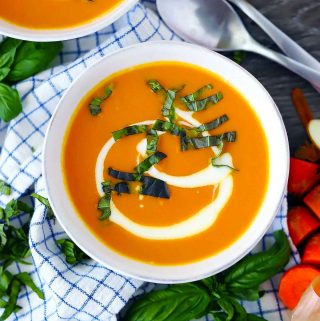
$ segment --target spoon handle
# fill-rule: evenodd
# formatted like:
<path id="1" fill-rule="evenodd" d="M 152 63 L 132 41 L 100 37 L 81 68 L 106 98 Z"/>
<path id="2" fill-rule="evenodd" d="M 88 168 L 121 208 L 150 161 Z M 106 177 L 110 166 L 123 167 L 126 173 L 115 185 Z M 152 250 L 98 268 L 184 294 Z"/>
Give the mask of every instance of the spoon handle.
<path id="1" fill-rule="evenodd" d="M 320 62 L 318 61 L 310 54 L 277 27 L 254 7 L 249 3 L 245 0 L 228 0 L 232 3 L 237 6 L 249 17 L 266 32 L 269 36 L 278 46 L 283 52 L 291 58 L 301 63 L 320 71 Z"/>
<path id="2" fill-rule="evenodd" d="M 246 44 L 244 49 L 253 52 L 257 53 L 270 59 L 278 63 L 283 66 L 299 75 L 303 78 L 307 80 L 315 86 L 316 90 L 320 91 L 320 71 L 315 70 L 284 55 L 263 46 L 254 40 L 252 40 Z"/>

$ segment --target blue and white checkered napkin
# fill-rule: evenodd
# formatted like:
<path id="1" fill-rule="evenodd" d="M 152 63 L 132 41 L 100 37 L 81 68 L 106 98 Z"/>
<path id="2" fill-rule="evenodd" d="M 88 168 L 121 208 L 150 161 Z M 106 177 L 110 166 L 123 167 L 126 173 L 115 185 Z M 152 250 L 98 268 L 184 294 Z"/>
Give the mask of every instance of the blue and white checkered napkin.
<path id="1" fill-rule="evenodd" d="M 164 24 L 156 13 L 146 7 L 154 4 L 154 0 L 149 0 L 139 4 L 110 27 L 84 38 L 67 41 L 55 67 L 17 85 L 23 101 L 23 113 L 8 125 L 0 123 L 0 138 L 3 142 L 0 157 L 0 178 L 6 180 L 12 187 L 13 192 L 12 197 L 16 198 L 29 195 L 32 190 L 45 196 L 43 181 L 41 175 L 41 150 L 46 128 L 53 112 L 64 91 L 70 86 L 74 78 L 99 59 L 112 51 L 135 43 L 163 39 L 180 40 Z M 45 294 L 45 300 L 41 302 L 36 295 L 26 289 L 21 293 L 18 304 L 23 308 L 11 319 L 20 321 L 61 320 L 77 320 L 81 321 L 92 320 L 117 320 L 117 314 L 137 291 L 144 291 L 151 286 L 143 286 L 141 281 L 130 279 L 110 270 L 91 260 L 75 265 L 70 265 L 66 263 L 54 240 L 67 237 L 59 225 L 46 219 L 44 207 L 36 201 L 36 210 L 33 216 L 29 237 L 34 266 L 29 270 L 34 280 L 41 288 Z M 271 321 L 288 320 L 286 312 L 276 296 L 279 276 L 265 284 L 267 295 L 258 302 L 244 304 L 249 311 L 257 314 Z M 286 205 L 280 211 L 271 230 L 285 227 Z M 273 239 L 268 233 L 257 249 L 265 248 Z M 0 201 L 2 206 L 9 201 L 9 197 L 1 196 Z M 17 224 L 22 223 L 24 218 L 20 216 L 16 218 Z M 17 265 L 12 268 L 20 271 L 26 267 Z M 297 255 L 292 260 L 293 264 Z"/>

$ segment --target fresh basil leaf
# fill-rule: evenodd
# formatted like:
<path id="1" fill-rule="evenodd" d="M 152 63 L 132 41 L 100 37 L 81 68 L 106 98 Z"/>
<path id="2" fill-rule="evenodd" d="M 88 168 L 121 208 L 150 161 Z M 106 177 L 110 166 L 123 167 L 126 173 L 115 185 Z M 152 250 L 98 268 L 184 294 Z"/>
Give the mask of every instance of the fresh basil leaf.
<path id="1" fill-rule="evenodd" d="M 159 139 L 159 137 L 156 130 L 152 129 L 148 131 L 147 136 L 147 149 L 146 153 L 148 157 L 149 156 L 153 154 L 157 151 L 157 146 Z"/>
<path id="2" fill-rule="evenodd" d="M 247 321 L 267 321 L 267 320 L 258 316 L 251 314 L 247 314 Z"/>
<path id="3" fill-rule="evenodd" d="M 11 70 L 6 79 L 7 81 L 12 82 L 17 82 L 23 80 L 40 72 L 48 68 L 50 64 L 62 49 L 62 42 L 32 42 L 24 41 L 18 48 L 15 57 L 14 61 L 11 67 Z"/>
<path id="4" fill-rule="evenodd" d="M 234 290 L 232 291 L 232 295 L 236 298 L 240 300 L 251 301 L 256 301 L 260 299 L 264 296 L 265 292 L 266 291 L 259 290 L 259 287 L 256 287 L 256 288 L 240 290 L 238 291 Z"/>
<path id="5" fill-rule="evenodd" d="M 8 302 L 0 298 L 0 308 L 2 309 L 6 307 L 8 303 Z"/>
<path id="6" fill-rule="evenodd" d="M 81 249 L 76 246 L 74 242 L 69 239 L 59 239 L 61 240 L 57 240 L 57 244 L 59 245 L 61 250 L 65 256 L 66 258 L 66 262 L 70 264 L 73 264 L 78 263 L 85 259 L 89 258 Z"/>
<path id="7" fill-rule="evenodd" d="M 185 98 L 189 96 L 183 97 L 181 99 L 188 109 L 191 111 L 197 112 L 200 111 L 207 109 L 209 103 L 216 104 L 223 99 L 223 96 L 221 92 L 219 92 L 215 94 L 201 100 L 198 100 L 192 101 Z"/>
<path id="8" fill-rule="evenodd" d="M 17 302 L 21 287 L 21 284 L 17 279 L 13 279 L 10 285 L 10 290 L 8 296 L 9 296 L 9 300 L 5 309 L 3 313 L 0 317 L 0 320 L 5 320 L 15 311 Z"/>
<path id="9" fill-rule="evenodd" d="M 105 91 L 105 95 L 102 97 L 97 97 L 93 98 L 89 104 L 89 110 L 91 114 L 91 115 L 96 116 L 101 113 L 102 109 L 101 108 L 101 104 L 110 97 L 113 91 L 113 85 L 108 85 Z"/>
<path id="10" fill-rule="evenodd" d="M 7 292 L 8 289 L 13 277 L 11 273 L 7 271 L 4 271 L 3 267 L 0 267 L 0 292 Z"/>
<path id="11" fill-rule="evenodd" d="M 7 241 L 7 237 L 5 232 L 4 229 L 4 224 L 0 224 L 0 252 L 5 245 Z"/>
<path id="12" fill-rule="evenodd" d="M 181 99 L 184 103 L 195 102 L 205 91 L 210 90 L 213 88 L 212 84 L 207 84 L 199 89 L 195 92 L 186 96 L 182 97 L 181 98 Z"/>
<path id="13" fill-rule="evenodd" d="M 286 234 L 280 230 L 273 233 L 275 239 L 275 243 L 269 250 L 246 257 L 224 273 L 224 281 L 229 292 L 235 296 L 236 296 L 240 293 L 245 294 L 246 289 L 257 291 L 260 284 L 268 280 L 285 267 L 289 260 L 290 252 L 290 246 Z M 251 298 L 252 293 L 251 292 L 247 299 Z M 241 295 L 242 300 L 246 295 Z"/>
<path id="14" fill-rule="evenodd" d="M 22 110 L 22 106 L 21 102 L 20 97 L 17 90 L 12 88 L 7 85 L 0 83 L 0 117 L 3 121 L 8 122 L 20 114 Z"/>
<path id="15" fill-rule="evenodd" d="M 0 56 L 13 49 L 16 49 L 24 42 L 21 40 L 8 37 L 5 40 L 0 43 Z"/>
<path id="16" fill-rule="evenodd" d="M 7 195 L 7 196 L 11 194 L 11 188 L 5 181 L 1 180 L 0 181 L 0 194 Z"/>
<path id="17" fill-rule="evenodd" d="M 227 142 L 235 142 L 236 140 L 236 132 L 232 131 L 233 132 L 227 132 L 221 135 L 208 136 L 198 137 L 182 137 L 182 140 L 184 144 L 181 146 L 183 151 L 184 150 L 195 149 L 199 149 L 206 148 L 214 146 L 220 146 L 222 143 Z"/>
<path id="18" fill-rule="evenodd" d="M 7 75 L 10 73 L 10 68 L 14 60 L 16 49 L 14 48 L 12 49 L 11 49 L 7 52 L 1 55 L 0 56 L 0 81 L 1 81 L 8 76 Z"/>
<path id="19" fill-rule="evenodd" d="M 40 299 L 44 300 L 44 295 L 43 293 L 36 285 L 29 274 L 27 272 L 23 272 L 16 275 L 15 276 L 20 282 L 26 286 L 27 286 L 34 292 L 35 292 Z"/>
<path id="20" fill-rule="evenodd" d="M 188 284 L 174 285 L 166 289 L 150 293 L 137 300 L 129 309 L 126 314 L 124 320 L 129 321 L 189 321 L 205 315 L 211 300 L 209 293 L 203 288 L 191 283 L 186 283 Z"/>
<path id="21" fill-rule="evenodd" d="M 218 283 L 215 276 L 211 276 L 213 277 L 209 277 L 201 280 L 199 282 L 207 288 L 210 292 L 210 293 L 214 291 L 217 287 Z"/>
<path id="22" fill-rule="evenodd" d="M 102 188 L 105 194 L 100 199 L 98 203 L 98 207 L 96 208 L 101 211 L 101 215 L 98 219 L 102 221 L 107 219 L 110 217 L 111 213 L 110 205 L 112 189 L 110 181 L 106 181 L 102 183 Z"/>
<path id="23" fill-rule="evenodd" d="M 46 214 L 48 219 L 51 219 L 55 217 L 54 214 L 54 213 L 48 200 L 48 199 L 38 194 L 34 193 L 32 193 L 31 196 L 32 197 L 36 199 L 42 204 L 46 207 L 47 212 Z"/>
<path id="24" fill-rule="evenodd" d="M 135 167 L 135 171 L 140 175 L 147 171 L 153 166 L 156 164 L 157 164 L 162 160 L 167 157 L 167 155 L 161 152 L 158 151 L 156 152 L 147 158 L 145 159 L 139 164 Z"/>
<path id="25" fill-rule="evenodd" d="M 132 125 L 113 132 L 112 131 L 112 135 L 115 141 L 116 141 L 126 136 L 128 136 L 143 133 L 147 132 L 147 126 L 145 125 Z"/>
<path id="26" fill-rule="evenodd" d="M 233 318 L 235 311 L 233 304 L 229 300 L 225 298 L 222 298 L 217 300 L 218 305 L 220 306 L 222 310 L 226 313 L 227 317 L 227 318 L 224 320 L 229 321 L 233 320 Z"/>
<path id="27" fill-rule="evenodd" d="M 246 311 L 242 305 L 237 301 L 235 299 L 229 298 L 230 304 L 231 302 L 234 308 L 234 314 L 232 320 L 235 321 L 247 321 L 247 315 Z"/>

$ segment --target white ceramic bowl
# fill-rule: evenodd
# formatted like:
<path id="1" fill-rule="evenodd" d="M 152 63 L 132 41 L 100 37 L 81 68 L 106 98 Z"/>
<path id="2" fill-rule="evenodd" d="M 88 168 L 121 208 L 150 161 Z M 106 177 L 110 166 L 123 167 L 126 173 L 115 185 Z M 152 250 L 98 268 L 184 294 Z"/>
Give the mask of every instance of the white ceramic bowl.
<path id="1" fill-rule="evenodd" d="M 261 84 L 250 74 L 237 64 L 223 56 L 201 47 L 185 43 L 177 42 L 161 41 L 135 45 L 115 52 L 99 61 L 84 72 L 64 95 L 59 104 L 53 116 L 47 132 L 44 153 L 43 171 L 50 202 L 59 221 L 72 240 L 91 257 L 114 270 L 136 278 L 161 283 L 178 283 L 201 279 L 220 272 L 235 263 L 249 252 L 263 236 L 272 222 L 283 198 L 287 183 L 289 154 L 286 132 L 279 112 L 273 100 Z M 67 194 L 63 181 L 61 160 L 62 146 L 69 119 L 82 98 L 82 94 L 87 92 L 105 78 L 120 70 L 137 65 L 155 61 L 177 61 L 191 63 L 205 68 L 221 76 L 244 95 L 256 113 L 261 122 L 267 137 L 269 150 L 270 164 L 270 180 L 264 201 L 255 219 L 244 235 L 228 248 L 216 255 L 195 263 L 176 266 L 155 266 L 139 262 L 120 255 L 105 245 L 92 234 L 75 211 Z"/>
<path id="2" fill-rule="evenodd" d="M 106 27 L 111 24 L 123 15 L 133 7 L 139 0 L 123 0 L 119 5 L 114 8 L 98 18 L 84 24 L 77 26 L 68 28 L 58 29 L 32 29 L 19 26 L 6 21 L 2 19 L 0 13 L 0 34 L 11 37 L 24 40 L 35 41 L 55 41 L 73 39 L 77 38 L 93 33 Z M 10 1 L 8 0 L 0 0 L 1 1 Z M 42 1 L 47 1 L 45 0 L 39 0 Z"/>

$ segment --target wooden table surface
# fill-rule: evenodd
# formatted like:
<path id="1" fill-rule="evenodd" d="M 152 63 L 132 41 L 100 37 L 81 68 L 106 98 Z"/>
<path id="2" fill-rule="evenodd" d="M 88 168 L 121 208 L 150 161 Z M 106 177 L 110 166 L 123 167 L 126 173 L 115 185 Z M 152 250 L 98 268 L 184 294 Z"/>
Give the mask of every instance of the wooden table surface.
<path id="1" fill-rule="evenodd" d="M 298 118 L 291 101 L 291 88 L 298 87 L 302 88 L 310 105 L 316 116 L 320 117 L 320 94 L 313 89 L 311 85 L 298 76 L 275 63 L 255 54 L 248 53 L 245 60 L 242 65 L 256 77 L 267 89 L 275 101 L 283 117 L 289 138 L 291 151 L 303 143 L 306 137 L 302 126 Z M 275 24 L 320 61 L 320 0 L 250 0 L 250 2 Z M 266 34 L 249 19 L 241 13 L 241 15 L 247 27 L 256 40 L 270 48 L 277 50 L 279 49 Z"/>

